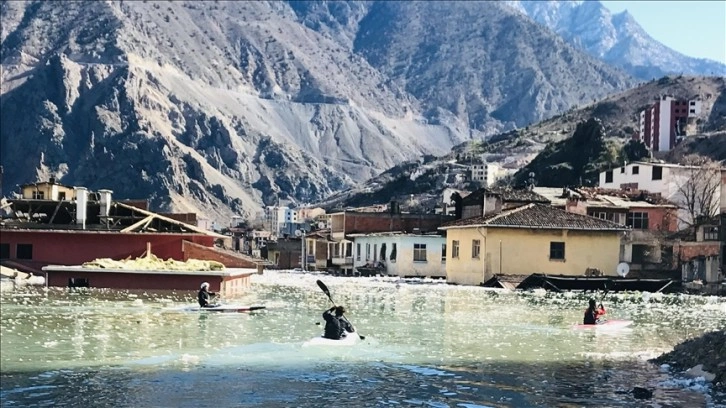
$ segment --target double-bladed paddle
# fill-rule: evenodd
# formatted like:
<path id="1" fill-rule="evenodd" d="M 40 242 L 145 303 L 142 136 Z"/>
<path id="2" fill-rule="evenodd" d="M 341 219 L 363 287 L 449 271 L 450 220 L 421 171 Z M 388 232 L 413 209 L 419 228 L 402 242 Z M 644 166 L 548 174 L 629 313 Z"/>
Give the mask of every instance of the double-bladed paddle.
<path id="1" fill-rule="evenodd" d="M 320 288 L 327 296 L 328 298 L 334 306 L 337 306 L 333 300 L 329 290 L 325 284 L 320 280 L 317 280 L 317 284 Z M 358 332 L 358 335 L 362 341 L 365 339 L 365 336 L 361 335 Z M 347 318 L 347 317 L 343 316 L 344 319 L 350 323 Z"/>

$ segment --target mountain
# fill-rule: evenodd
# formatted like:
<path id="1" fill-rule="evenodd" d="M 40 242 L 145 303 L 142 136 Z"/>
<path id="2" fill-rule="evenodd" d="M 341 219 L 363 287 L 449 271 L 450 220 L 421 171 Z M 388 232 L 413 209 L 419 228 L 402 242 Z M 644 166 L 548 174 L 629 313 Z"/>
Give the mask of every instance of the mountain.
<path id="1" fill-rule="evenodd" d="M 624 69 L 634 77 L 644 80 L 649 80 L 671 74 L 726 76 L 726 66 L 723 61 L 716 61 L 700 58 L 689 57 L 666 46 L 651 37 L 635 20 L 627 11 L 613 14 L 598 0 L 576 1 L 523 1 L 515 0 L 506 2 L 511 7 L 530 17 L 535 21 L 553 30 L 573 45 L 610 64 Z M 677 18 L 673 20 L 674 30 L 678 30 Z"/>
<path id="2" fill-rule="evenodd" d="M 152 208 L 167 211 L 195 211 L 220 220 L 235 214 L 252 218 L 263 206 L 284 198 L 295 203 L 313 202 L 372 177 L 397 164 L 429 154 L 441 155 L 467 140 L 522 126 L 630 86 L 633 79 L 576 49 L 545 28 L 509 8 L 490 2 L 189 2 L 117 1 L 91 2 L 52 2 L 31 0 L 0 2 L 2 79 L 0 83 L 0 162 L 4 167 L 3 194 L 7 194 L 19 184 L 55 177 L 62 184 L 112 189 L 116 198 L 150 197 Z"/>
<path id="3" fill-rule="evenodd" d="M 585 94 L 598 98 L 630 86 L 634 83 L 623 73 L 577 51 L 549 30 L 530 21 L 511 9 L 496 2 L 380 1 L 367 3 L 368 9 L 363 13 L 361 4 L 345 7 L 336 2 L 317 2 L 314 7 L 305 2 L 294 2 L 304 24 L 321 32 L 328 33 L 344 45 L 352 44 L 353 50 L 392 81 L 422 102 L 425 117 L 432 123 L 449 123 L 451 114 L 463 124 L 487 136 L 516 126 L 521 127 L 586 100 Z"/>
<path id="4" fill-rule="evenodd" d="M 640 111 L 665 94 L 684 99 L 699 98 L 702 102 L 702 113 L 696 120 L 697 132 L 661 158 L 674 162 L 684 155 L 698 153 L 719 161 L 726 160 L 726 77 L 711 77 L 675 76 L 662 78 L 568 111 L 524 128 L 501 133 L 485 140 L 469 141 L 456 146 L 447 155 L 403 163 L 356 187 L 338 193 L 321 203 L 328 207 L 364 206 L 385 203 L 393 199 L 404 202 L 439 201 L 444 188 L 473 189 L 478 185 L 463 182 L 456 176 L 466 174 L 466 168 L 472 160 L 479 160 L 513 170 L 518 169 L 514 176 L 503 181 L 508 184 L 519 185 L 529 182 L 529 173 L 534 172 L 537 186 L 556 186 L 594 183 L 594 175 L 604 168 L 632 154 L 627 143 L 636 129 Z"/>

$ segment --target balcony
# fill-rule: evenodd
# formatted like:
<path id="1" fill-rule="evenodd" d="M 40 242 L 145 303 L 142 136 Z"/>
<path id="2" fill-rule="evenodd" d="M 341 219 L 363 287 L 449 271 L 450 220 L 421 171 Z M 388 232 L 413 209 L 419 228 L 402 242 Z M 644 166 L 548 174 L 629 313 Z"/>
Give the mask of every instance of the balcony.
<path id="1" fill-rule="evenodd" d="M 331 258 L 331 263 L 336 266 L 352 266 L 353 264 L 353 258 L 352 256 L 344 257 L 335 257 L 335 256 Z"/>

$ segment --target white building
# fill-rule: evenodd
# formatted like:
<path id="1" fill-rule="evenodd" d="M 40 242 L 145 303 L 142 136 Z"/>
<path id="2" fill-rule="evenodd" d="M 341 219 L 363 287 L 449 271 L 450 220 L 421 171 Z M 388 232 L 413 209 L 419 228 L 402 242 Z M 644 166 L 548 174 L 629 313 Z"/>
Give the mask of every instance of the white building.
<path id="1" fill-rule="evenodd" d="M 293 210 L 286 206 L 269 206 L 265 208 L 265 228 L 272 233 L 275 237 L 280 236 L 287 230 L 286 226 L 297 223 L 298 221 L 297 211 Z"/>
<path id="2" fill-rule="evenodd" d="M 384 233 L 352 234 L 347 237 L 353 238 L 353 264 L 355 268 L 382 263 L 385 269 L 385 274 L 403 277 L 425 277 L 446 278 L 446 237 L 437 234 L 429 235 L 411 233 L 409 234 L 397 232 L 382 232 Z"/>
<path id="3" fill-rule="evenodd" d="M 682 189 L 694 175 L 695 166 L 686 166 L 675 164 L 643 162 L 633 162 L 617 168 L 601 172 L 599 176 L 599 187 L 615 189 L 637 189 L 660 194 L 664 198 L 683 208 L 686 204 Z M 716 183 L 710 183 L 715 195 L 714 212 L 726 213 L 726 169 L 713 170 L 720 174 L 714 174 L 712 180 Z M 678 218 L 685 219 L 686 215 L 681 213 Z"/>
<path id="4" fill-rule="evenodd" d="M 483 164 L 474 164 L 470 165 L 471 176 L 472 180 L 482 183 L 482 186 L 488 187 L 494 184 L 500 177 L 500 171 L 499 166 L 489 163 L 485 163 Z"/>

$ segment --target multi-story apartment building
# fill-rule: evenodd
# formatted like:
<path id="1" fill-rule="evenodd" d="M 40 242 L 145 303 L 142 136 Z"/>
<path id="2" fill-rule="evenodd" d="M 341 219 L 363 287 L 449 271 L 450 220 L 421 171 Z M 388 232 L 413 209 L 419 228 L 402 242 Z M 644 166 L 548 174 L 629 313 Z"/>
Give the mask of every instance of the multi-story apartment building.
<path id="1" fill-rule="evenodd" d="M 640 112 L 638 133 L 634 135 L 634 139 L 642 141 L 650 150 L 655 152 L 672 150 L 682 138 L 686 136 L 686 128 L 688 120 L 701 114 L 701 101 L 695 100 L 688 101 L 675 99 L 669 96 L 663 96 L 657 102 Z"/>

